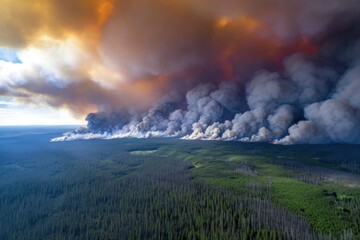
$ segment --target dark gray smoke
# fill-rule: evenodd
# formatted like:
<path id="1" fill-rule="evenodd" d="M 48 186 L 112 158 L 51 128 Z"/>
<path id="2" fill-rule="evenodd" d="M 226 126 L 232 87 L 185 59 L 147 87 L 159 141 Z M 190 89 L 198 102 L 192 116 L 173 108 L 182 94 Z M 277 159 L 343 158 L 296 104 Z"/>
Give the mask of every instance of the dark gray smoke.
<path id="1" fill-rule="evenodd" d="M 249 53 L 245 48 L 234 48 L 233 51 L 241 51 L 222 63 L 226 66 L 233 61 L 229 71 L 230 79 L 219 74 L 217 62 L 204 62 L 198 78 L 188 85 L 189 79 L 196 78 L 196 73 L 192 78 L 184 77 L 186 84 L 178 89 L 180 76 L 171 88 L 175 93 L 167 94 L 145 112 L 127 108 L 122 111 L 108 111 L 89 114 L 87 128 L 68 133 L 53 141 L 62 140 L 97 138 L 145 137 L 159 136 L 164 137 L 180 137 L 186 139 L 230 140 L 247 141 L 262 141 L 282 144 L 319 143 L 360 143 L 360 28 L 357 1 L 349 1 L 343 5 L 338 1 L 333 1 L 324 7 L 314 2 L 305 7 L 299 7 L 299 12 L 288 17 L 293 21 L 284 21 L 272 18 L 278 34 L 292 41 L 292 37 L 307 36 L 315 46 L 313 50 L 307 45 L 293 49 L 278 63 L 267 64 L 255 60 L 258 53 L 251 48 Z M 249 5 L 247 10 L 263 19 L 268 15 L 263 12 L 251 11 L 258 1 L 254 1 L 254 6 Z M 297 9 L 298 1 L 293 1 L 291 13 Z M 249 75 L 243 75 L 244 67 L 251 69 Z M 231 9 L 222 9 L 231 16 Z M 261 43 L 255 42 L 256 47 L 260 49 Z M 253 66 L 248 63 L 254 60 L 257 64 Z M 280 7 L 272 10 L 281 12 Z M 166 63 L 172 65 L 176 59 L 171 62 Z M 241 66 L 244 61 L 247 65 Z M 182 94 L 185 88 L 187 93 Z M 241 35 L 240 41 L 245 36 Z M 351 13 L 347 17 L 346 12 Z M 279 14 L 280 17 L 287 14 Z M 252 71 L 252 67 L 258 70 Z"/>
<path id="2" fill-rule="evenodd" d="M 356 65 L 339 77 L 336 72 L 328 68 L 320 67 L 298 55 L 294 55 L 285 60 L 283 72 L 275 73 L 264 71 L 259 72 L 246 86 L 246 100 L 242 97 L 244 93 L 236 82 L 224 82 L 218 85 L 208 84 L 200 85 L 190 90 L 186 95 L 185 105 L 182 98 L 173 94 L 163 97 L 145 114 L 137 113 L 90 113 L 87 118 L 88 124 L 87 128 L 67 134 L 54 140 L 66 140 L 84 138 L 153 137 L 151 136 L 178 137 L 189 139 L 230 140 L 251 141 L 268 141 L 284 144 L 309 143 L 360 143 L 360 65 Z"/>
<path id="3" fill-rule="evenodd" d="M 289 135 L 279 141 L 281 143 L 326 143 L 330 142 L 341 143 L 360 143 L 360 65 L 358 65 L 348 71 L 340 80 L 337 85 L 335 90 L 328 100 L 314 103 L 305 107 L 304 112 L 305 120 L 293 125 L 289 130 Z"/>

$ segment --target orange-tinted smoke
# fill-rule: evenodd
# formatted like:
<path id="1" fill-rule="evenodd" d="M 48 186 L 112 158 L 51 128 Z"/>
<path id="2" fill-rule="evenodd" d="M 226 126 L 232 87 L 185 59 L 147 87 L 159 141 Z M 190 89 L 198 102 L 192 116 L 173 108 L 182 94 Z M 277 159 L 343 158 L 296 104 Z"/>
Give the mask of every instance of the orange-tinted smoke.
<path id="1" fill-rule="evenodd" d="M 266 31 L 269 27 L 267 24 L 248 16 L 242 16 L 235 19 L 231 19 L 224 17 L 218 19 L 214 24 L 215 29 L 212 41 L 213 51 L 216 66 L 220 69 L 220 81 L 240 80 L 247 81 L 250 79 L 241 79 L 243 72 L 245 77 L 247 72 L 252 73 L 263 68 L 281 68 L 284 59 L 289 56 L 295 53 L 302 53 L 305 55 L 315 55 L 319 48 L 310 38 L 304 37 L 290 41 L 284 41 L 275 34 L 270 35 Z"/>
<path id="2" fill-rule="evenodd" d="M 187 90 L 204 81 L 249 81 L 256 71 L 264 69 L 280 69 L 284 59 L 294 53 L 300 52 L 309 55 L 315 55 L 319 48 L 313 41 L 311 37 L 296 30 L 291 39 L 286 39 L 276 32 L 273 22 L 266 21 L 267 17 L 275 17 L 295 25 L 290 19 L 296 8 L 293 3 L 284 2 L 283 11 L 262 0 L 248 1 L 212 0 L 56 0 L 0 0 L 0 46 L 8 46 L 22 49 L 30 46 L 45 47 L 37 42 L 45 36 L 58 42 L 66 41 L 70 36 L 76 40 L 76 48 L 80 48 L 87 57 L 82 57 L 79 66 L 71 66 L 83 75 L 69 76 L 69 81 L 74 81 L 73 89 L 63 89 L 59 91 L 33 91 L 33 95 L 46 95 L 51 105 L 68 106 L 75 112 L 81 109 L 106 107 L 111 108 L 121 108 L 134 105 L 151 105 L 151 102 L 172 90 Z"/>
<path id="3" fill-rule="evenodd" d="M 55 38 L 63 38 L 69 35 L 83 35 L 86 42 L 85 36 L 96 36 L 95 31 L 99 34 L 103 25 L 107 20 L 112 11 L 114 0 L 34 0 L 30 1 L 26 0 L 0 0 L 0 45 L 5 46 L 21 48 L 26 46 L 36 40 L 40 36 L 44 35 Z"/>

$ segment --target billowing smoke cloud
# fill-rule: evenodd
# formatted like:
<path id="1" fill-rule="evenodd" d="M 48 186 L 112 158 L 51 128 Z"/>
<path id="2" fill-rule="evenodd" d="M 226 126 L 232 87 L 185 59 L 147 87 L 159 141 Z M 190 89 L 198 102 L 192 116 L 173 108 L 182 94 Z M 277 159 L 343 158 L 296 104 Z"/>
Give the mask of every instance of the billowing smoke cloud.
<path id="1" fill-rule="evenodd" d="M 317 102 L 307 106 L 304 110 L 305 121 L 301 121 L 293 126 L 289 129 L 289 135 L 279 141 L 281 143 L 325 143 L 330 142 L 353 143 L 360 143 L 360 96 L 360 65 L 357 65 L 346 73 L 339 81 L 334 92 L 329 99 L 321 102 Z"/>
<path id="2" fill-rule="evenodd" d="M 223 82 L 218 85 L 208 84 L 202 84 L 190 90 L 186 95 L 186 103 L 183 107 L 181 97 L 166 96 L 159 101 L 145 114 L 138 113 L 119 118 L 112 115 L 106 119 L 105 126 L 112 126 L 126 119 L 128 123 L 121 123 L 120 127 L 112 128 L 105 131 L 98 131 L 96 128 L 102 125 L 101 121 L 94 126 L 90 124 L 83 132 L 72 132 L 54 140 L 65 140 L 78 139 L 91 133 L 97 133 L 96 137 L 107 138 L 130 137 L 150 137 L 154 136 L 171 137 L 181 137 L 185 139 L 228 140 L 253 141 L 264 141 L 285 144 L 310 143 L 360 143 L 360 104 L 359 100 L 360 86 L 360 64 L 348 70 L 340 77 L 336 72 L 326 67 L 320 67 L 306 60 L 303 56 L 296 54 L 284 60 L 284 71 L 273 73 L 261 70 L 242 90 L 236 82 Z M 97 113 L 88 116 L 102 118 L 102 114 Z"/>
<path id="3" fill-rule="evenodd" d="M 65 135 L 57 140 L 73 139 L 162 136 L 196 139 L 255 141 L 268 141 L 284 144 L 309 143 L 360 143 L 360 96 L 360 10 L 357 0 L 286 1 L 282 0 L 173 0 L 88 0 L 51 0 L 17 1 L 3 0 L 0 9 L 0 96 L 6 96 L 28 104 L 45 104 L 58 108 L 67 108 L 80 118 L 87 114 L 88 126 Z"/>

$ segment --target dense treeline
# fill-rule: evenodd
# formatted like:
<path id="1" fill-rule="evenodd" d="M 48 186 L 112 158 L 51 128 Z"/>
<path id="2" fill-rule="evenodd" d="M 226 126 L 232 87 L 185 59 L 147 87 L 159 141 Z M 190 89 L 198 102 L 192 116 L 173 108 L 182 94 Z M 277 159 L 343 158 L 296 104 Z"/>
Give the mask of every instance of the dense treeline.
<path id="1" fill-rule="evenodd" d="M 270 197 L 271 201 L 304 218 L 318 232 L 333 236 L 337 239 L 360 239 L 360 234 L 360 207 L 359 174 L 355 173 L 356 169 L 350 172 L 342 168 L 342 164 L 329 162 L 325 159 L 330 153 L 348 160 L 360 162 L 357 156 L 359 149 L 355 146 L 328 145 L 312 146 L 305 145 L 301 146 L 280 146 L 267 144 L 235 143 L 218 143 L 212 142 L 202 143 L 194 142 L 190 144 L 180 143 L 182 147 L 176 146 L 162 147 L 157 151 L 156 155 L 183 159 L 194 164 L 193 172 L 196 179 L 200 179 L 206 183 L 235 191 L 241 194 L 250 195 L 261 199 Z M 273 186 L 270 190 L 267 185 Z"/>
<path id="2" fill-rule="evenodd" d="M 304 219 L 274 204 L 271 200 L 272 185 L 270 177 L 265 184 L 250 181 L 244 188 L 237 191 L 213 185 L 206 184 L 194 174 L 194 165 L 180 159 L 171 157 L 170 152 L 162 153 L 156 157 L 143 154 L 131 154 L 131 150 L 138 153 L 142 150 L 153 150 L 159 146 L 158 140 L 130 140 L 73 142 L 52 144 L 48 142 L 51 137 L 46 131 L 38 136 L 0 138 L 0 144 L 6 147 L 0 148 L 0 239 L 193 239 L 338 239 L 339 237 L 322 236 L 314 232 Z M 250 177 L 261 177 L 261 172 L 248 162 L 228 162 L 233 169 L 230 173 L 226 167 L 222 169 L 216 159 L 217 155 L 213 153 L 212 157 L 202 159 L 213 164 L 216 168 L 203 170 L 207 177 L 225 177 L 231 179 Z M 333 196 L 334 202 L 343 208 L 344 216 L 354 222 L 353 230 L 360 226 L 358 199 L 351 199 L 347 196 Z M 218 156 L 236 152 L 234 147 L 227 148 L 224 142 L 214 145 L 213 150 L 218 152 Z M 243 151 L 251 153 L 265 151 L 269 146 L 245 144 Z M 173 144 L 183 149 L 181 144 L 191 146 L 191 142 L 182 143 L 171 140 L 161 140 L 160 145 Z M 345 231 L 341 238 L 352 239 L 353 235 L 351 231 Z M 195 146 L 200 149 L 207 144 L 211 147 L 212 143 L 202 142 Z M 197 149 L 191 149 L 189 155 L 195 155 Z"/>
<path id="3" fill-rule="evenodd" d="M 242 239 L 246 238 L 287 239 L 293 238 L 312 239 L 317 238 L 307 224 L 300 219 L 271 204 L 268 200 L 246 196 L 240 196 L 231 192 L 195 183 L 190 180 L 190 172 L 187 164 L 169 159 L 162 158 L 147 160 L 138 170 L 124 177 L 115 178 L 110 175 L 100 175 L 101 170 L 97 168 L 97 174 L 70 179 L 60 179 L 53 181 L 40 181 L 18 182 L 2 187 L 0 197 L 0 207 L 2 219 L 7 219 L 1 222 L 1 239 L 130 239 Z"/>

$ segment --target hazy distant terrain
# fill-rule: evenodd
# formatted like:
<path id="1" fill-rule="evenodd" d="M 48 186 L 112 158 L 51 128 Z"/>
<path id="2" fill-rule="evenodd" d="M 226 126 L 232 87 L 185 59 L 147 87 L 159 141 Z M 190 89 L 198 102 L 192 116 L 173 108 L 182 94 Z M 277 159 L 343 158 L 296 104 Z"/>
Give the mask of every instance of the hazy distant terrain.
<path id="1" fill-rule="evenodd" d="M 68 129 L 64 127 L 2 127 L 0 133 L 0 239 L 342 239 L 360 239 L 360 149 L 358 145 L 307 145 L 285 146 L 260 143 L 197 141 L 188 141 L 171 138 L 97 140 L 60 142 L 49 141 Z"/>

